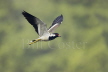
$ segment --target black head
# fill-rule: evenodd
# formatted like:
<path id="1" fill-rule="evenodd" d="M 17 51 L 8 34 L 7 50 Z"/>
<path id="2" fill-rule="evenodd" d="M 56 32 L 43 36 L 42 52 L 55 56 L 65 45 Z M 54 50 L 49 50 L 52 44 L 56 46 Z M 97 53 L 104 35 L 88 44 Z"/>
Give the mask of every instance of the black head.
<path id="1" fill-rule="evenodd" d="M 49 37 L 49 40 L 52 40 L 58 37 L 62 37 L 57 33 L 53 33 L 53 35 Z"/>
<path id="2" fill-rule="evenodd" d="M 56 37 L 62 37 L 57 33 L 52 33 L 55 34 Z"/>

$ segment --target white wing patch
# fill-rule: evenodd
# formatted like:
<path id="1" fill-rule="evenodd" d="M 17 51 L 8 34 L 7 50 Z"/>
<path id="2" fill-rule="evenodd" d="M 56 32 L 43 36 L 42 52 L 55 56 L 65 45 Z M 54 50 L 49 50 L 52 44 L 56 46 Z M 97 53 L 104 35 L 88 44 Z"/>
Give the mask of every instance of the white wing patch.
<path id="1" fill-rule="evenodd" d="M 40 36 L 40 24 L 38 24 L 38 32 Z"/>
<path id="2" fill-rule="evenodd" d="M 53 22 L 49 29 L 48 28 L 48 32 L 53 33 L 56 29 L 59 25 L 60 27 L 61 22 L 62 24 L 63 19 L 63 15 L 62 14 L 56 18 Z"/>
<path id="3" fill-rule="evenodd" d="M 56 23 L 58 24 L 53 25 L 48 31 L 48 32 L 53 33 L 54 31 L 60 24 Z"/>

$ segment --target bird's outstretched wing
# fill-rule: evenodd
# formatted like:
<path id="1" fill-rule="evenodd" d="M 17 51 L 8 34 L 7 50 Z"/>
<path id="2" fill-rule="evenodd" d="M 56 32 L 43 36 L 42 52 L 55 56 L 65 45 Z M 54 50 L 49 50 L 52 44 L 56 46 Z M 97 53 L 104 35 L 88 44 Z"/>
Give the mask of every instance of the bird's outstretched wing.
<path id="1" fill-rule="evenodd" d="M 49 26 L 48 32 L 53 33 L 58 26 L 62 23 L 63 19 L 63 15 L 61 15 L 59 16 L 55 19 L 50 27 Z"/>
<path id="2" fill-rule="evenodd" d="M 49 32 L 47 30 L 46 24 L 44 23 L 38 18 L 30 14 L 25 11 L 22 12 L 22 13 L 27 20 L 32 26 L 33 24 L 33 28 L 34 27 L 36 32 L 37 32 L 39 36 L 41 36 L 45 34 L 48 34 Z"/>

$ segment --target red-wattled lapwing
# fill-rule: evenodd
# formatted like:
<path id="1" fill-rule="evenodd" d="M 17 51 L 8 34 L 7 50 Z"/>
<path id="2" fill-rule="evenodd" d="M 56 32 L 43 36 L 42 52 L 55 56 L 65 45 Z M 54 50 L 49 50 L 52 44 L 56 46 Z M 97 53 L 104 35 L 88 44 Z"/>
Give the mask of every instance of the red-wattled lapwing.
<path id="1" fill-rule="evenodd" d="M 56 28 L 62 23 L 63 19 L 63 15 L 58 16 L 53 22 L 51 26 L 50 26 L 48 30 L 47 27 L 45 23 L 43 22 L 38 18 L 30 14 L 25 11 L 22 12 L 22 13 L 27 20 L 31 25 L 34 25 L 32 26 L 36 29 L 35 30 L 39 36 L 40 37 L 34 40 L 30 41 L 29 45 L 30 45 L 39 41 L 49 41 L 54 39 L 58 37 L 62 37 L 57 33 L 53 33 Z"/>

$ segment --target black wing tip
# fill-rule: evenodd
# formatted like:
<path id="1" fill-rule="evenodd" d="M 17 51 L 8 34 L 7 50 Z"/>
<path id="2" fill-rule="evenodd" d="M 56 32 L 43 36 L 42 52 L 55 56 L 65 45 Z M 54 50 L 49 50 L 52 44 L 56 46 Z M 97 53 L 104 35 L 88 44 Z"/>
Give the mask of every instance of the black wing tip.
<path id="1" fill-rule="evenodd" d="M 61 16 L 63 16 L 62 13 Z"/>
<path id="2" fill-rule="evenodd" d="M 27 12 L 23 10 L 22 13 L 25 17 L 25 14 L 27 16 L 28 15 L 32 15 Z"/>
<path id="3" fill-rule="evenodd" d="M 23 15 L 27 13 L 27 12 L 23 10 L 22 13 Z"/>
<path id="4" fill-rule="evenodd" d="M 31 18 L 30 17 L 34 18 L 36 17 L 23 10 L 22 13 L 24 16 L 24 17 L 29 18 L 27 17 Z"/>
<path id="5" fill-rule="evenodd" d="M 63 17 L 62 13 L 59 17 L 61 18 L 61 21 L 63 21 Z"/>
<path id="6" fill-rule="evenodd" d="M 63 18 L 63 15 L 62 14 L 59 16 Z"/>
<path id="7" fill-rule="evenodd" d="M 63 21 L 63 15 L 61 14 L 61 15 L 57 17 L 61 18 Z"/>
<path id="8" fill-rule="evenodd" d="M 53 22 L 52 25 L 56 24 L 57 23 L 61 24 L 63 20 L 63 15 L 62 14 L 56 18 Z"/>

